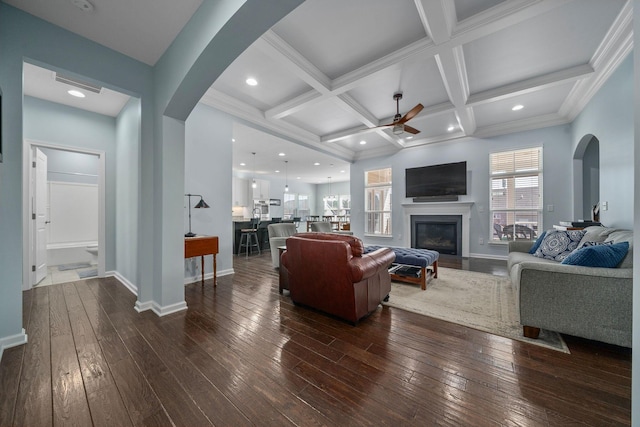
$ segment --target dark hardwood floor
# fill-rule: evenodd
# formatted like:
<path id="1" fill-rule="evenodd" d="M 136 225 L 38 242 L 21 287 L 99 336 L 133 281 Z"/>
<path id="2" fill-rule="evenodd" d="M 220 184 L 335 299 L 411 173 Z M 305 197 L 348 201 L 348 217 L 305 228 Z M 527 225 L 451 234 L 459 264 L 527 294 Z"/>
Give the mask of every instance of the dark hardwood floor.
<path id="1" fill-rule="evenodd" d="M 184 289 L 189 310 L 160 318 L 150 312 L 138 313 L 133 309 L 136 298 L 114 278 L 92 279 L 34 289 L 24 293 L 24 323 L 30 343 L 5 351 L 0 366 L 0 426 L 98 425 L 107 426 L 148 425 L 176 426 L 399 425 L 503 426 L 630 425 L 631 350 L 565 336 L 571 355 L 492 335 L 389 307 L 381 308 L 356 326 L 292 304 L 289 297 L 278 293 L 277 272 L 271 268 L 269 252 L 260 256 L 234 258 L 236 275 L 220 277 L 218 286 L 191 284 Z M 505 261 L 442 259 L 441 266 L 505 274 Z"/>

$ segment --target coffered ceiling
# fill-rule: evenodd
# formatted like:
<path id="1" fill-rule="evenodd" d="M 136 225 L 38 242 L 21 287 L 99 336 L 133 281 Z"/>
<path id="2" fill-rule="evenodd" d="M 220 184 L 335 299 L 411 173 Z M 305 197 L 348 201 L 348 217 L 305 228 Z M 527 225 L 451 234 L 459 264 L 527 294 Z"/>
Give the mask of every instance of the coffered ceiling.
<path id="1" fill-rule="evenodd" d="M 307 0 L 254 43 L 232 64 L 203 97 L 202 101 L 299 142 L 347 160 L 387 155 L 407 147 L 446 141 L 466 136 L 483 137 L 571 122 L 616 66 L 632 49 L 631 3 L 624 0 L 438 0 Z M 401 116 L 419 103 L 425 108 L 407 123 L 421 133 L 395 135 L 390 128 L 372 128 L 393 122 L 397 107 L 392 95 L 397 92 L 403 92 L 400 108 Z M 259 83 L 252 87 L 245 82 L 250 76 Z M 523 109 L 512 111 L 515 105 L 521 105 Z"/>
<path id="2" fill-rule="evenodd" d="M 359 159 L 388 155 L 408 147 L 448 141 L 467 136 L 484 137 L 571 122 L 632 48 L 631 0 L 307 0 L 254 43 L 221 76 L 202 98 L 202 102 L 241 118 L 235 127 L 234 169 L 248 171 L 238 164 L 252 152 L 261 153 L 260 171 L 282 170 L 283 159 L 275 153 L 289 147 L 288 168 L 300 161 L 306 182 L 322 182 L 337 169 L 348 171 L 349 163 Z M 169 0 L 89 0 L 95 8 L 89 14 L 72 5 L 83 0 L 2 0 L 28 12 L 141 61 L 154 64 L 202 1 L 173 2 Z M 394 134 L 391 128 L 370 129 L 393 122 L 396 106 L 393 96 L 398 91 L 404 94 L 398 105 L 401 116 L 420 103 L 425 107 L 406 124 L 421 132 Z M 316 157 L 330 169 L 308 168 L 304 162 Z M 250 87 L 245 80 L 252 76 L 258 84 Z M 514 105 L 521 105 L 523 109 L 512 111 Z M 118 23 L 118 35 L 111 30 Z"/>

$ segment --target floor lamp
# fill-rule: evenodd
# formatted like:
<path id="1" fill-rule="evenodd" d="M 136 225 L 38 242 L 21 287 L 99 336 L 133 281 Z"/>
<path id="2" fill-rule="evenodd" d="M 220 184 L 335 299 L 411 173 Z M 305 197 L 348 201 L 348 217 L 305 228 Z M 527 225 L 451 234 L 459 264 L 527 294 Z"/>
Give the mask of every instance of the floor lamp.
<path id="1" fill-rule="evenodd" d="M 204 202 L 203 197 L 204 196 L 193 194 L 185 194 L 189 199 L 188 203 L 189 209 L 189 232 L 185 234 L 185 237 L 193 237 L 197 235 L 191 231 L 191 197 L 200 197 L 200 201 L 193 207 L 196 208 L 209 208 L 209 205 Z"/>

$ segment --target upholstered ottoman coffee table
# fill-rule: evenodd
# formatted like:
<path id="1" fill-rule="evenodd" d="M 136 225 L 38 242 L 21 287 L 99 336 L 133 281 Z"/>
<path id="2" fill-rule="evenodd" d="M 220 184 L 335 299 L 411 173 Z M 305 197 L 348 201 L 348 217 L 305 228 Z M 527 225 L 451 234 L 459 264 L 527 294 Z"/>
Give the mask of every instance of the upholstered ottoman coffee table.
<path id="1" fill-rule="evenodd" d="M 431 269 L 433 273 L 433 278 L 437 278 L 437 268 L 439 252 L 425 249 L 390 247 L 396 256 L 393 267 L 390 270 L 391 280 L 409 283 L 419 284 L 422 290 L 426 290 L 428 271 L 426 270 Z M 375 251 L 384 246 L 366 246 L 364 253 Z M 408 271 L 402 275 L 401 271 Z M 410 273 L 413 270 L 415 274 Z"/>

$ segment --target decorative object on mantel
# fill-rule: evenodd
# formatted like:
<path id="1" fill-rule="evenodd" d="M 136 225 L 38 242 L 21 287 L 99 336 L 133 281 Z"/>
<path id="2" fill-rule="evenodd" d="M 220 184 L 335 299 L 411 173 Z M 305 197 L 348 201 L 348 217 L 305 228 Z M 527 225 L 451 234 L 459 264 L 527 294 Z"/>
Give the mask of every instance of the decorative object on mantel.
<path id="1" fill-rule="evenodd" d="M 439 278 L 432 280 L 424 292 L 417 287 L 393 282 L 388 302 L 383 302 L 383 305 L 405 310 L 480 330 L 507 338 L 525 342 L 567 353 L 569 351 L 560 334 L 552 331 L 542 330 L 538 339 L 524 338 L 518 319 L 514 292 L 508 277 L 497 276 L 483 273 L 439 267 Z"/>
<path id="2" fill-rule="evenodd" d="M 193 207 L 198 209 L 203 208 L 209 208 L 209 205 L 203 200 L 203 196 L 194 194 L 187 193 L 189 194 L 185 194 L 189 199 L 188 198 L 189 214 L 188 216 L 189 220 L 189 232 L 185 234 L 185 237 L 192 237 L 196 236 L 196 234 L 192 232 L 191 225 L 191 197 L 200 197 L 200 201 Z"/>

